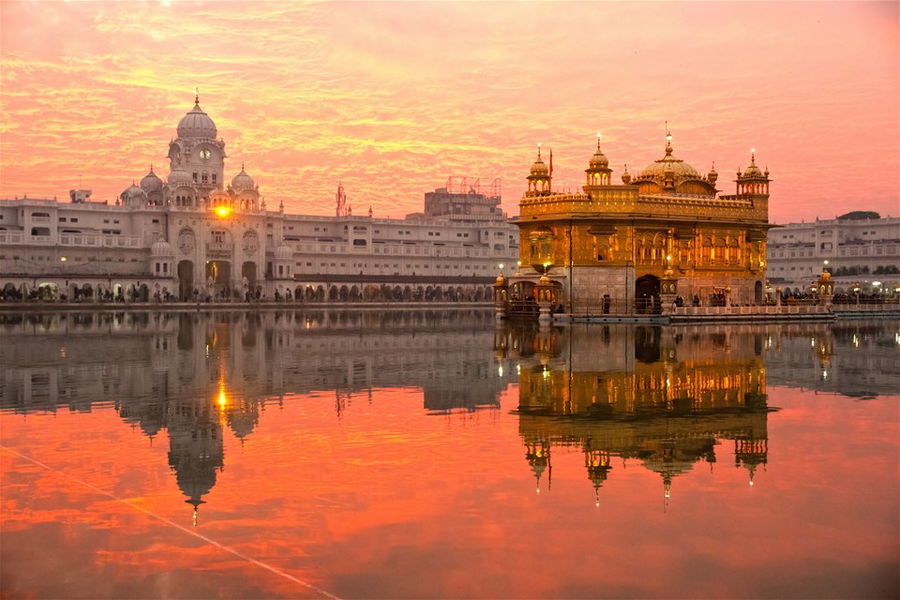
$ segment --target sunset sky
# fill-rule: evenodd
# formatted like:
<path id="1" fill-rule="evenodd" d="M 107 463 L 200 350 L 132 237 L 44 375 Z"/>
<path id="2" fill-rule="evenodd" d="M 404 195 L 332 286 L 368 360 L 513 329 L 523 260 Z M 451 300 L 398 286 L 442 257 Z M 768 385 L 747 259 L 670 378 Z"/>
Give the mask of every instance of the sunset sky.
<path id="1" fill-rule="evenodd" d="M 625 162 L 633 174 L 663 155 L 665 126 L 668 120 L 676 155 L 706 174 L 714 160 L 724 192 L 733 193 L 733 171 L 747 164 L 751 147 L 773 178 L 770 220 L 777 222 L 830 217 L 855 208 L 900 215 L 899 3 L 339 3 L 130 1 L 114 2 L 0 1 L 0 198 L 64 196 L 73 187 L 93 188 L 95 200 L 111 200 L 152 164 L 167 175 L 167 145 L 181 116 L 192 107 L 195 89 L 226 143 L 226 179 L 234 177 L 243 161 L 272 209 L 283 199 L 287 212 L 333 215 L 335 187 L 342 180 L 355 213 L 372 206 L 376 217 L 400 217 L 421 208 L 423 193 L 443 185 L 449 175 L 503 179 L 503 206 L 514 215 L 538 141 L 554 150 L 554 188 L 579 188 L 599 130 L 617 182 Z"/>

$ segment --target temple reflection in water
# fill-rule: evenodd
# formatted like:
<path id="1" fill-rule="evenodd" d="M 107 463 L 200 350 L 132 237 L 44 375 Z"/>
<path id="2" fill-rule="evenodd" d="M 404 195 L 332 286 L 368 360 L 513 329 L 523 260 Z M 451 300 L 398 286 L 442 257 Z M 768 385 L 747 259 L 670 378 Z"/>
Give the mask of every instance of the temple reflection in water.
<path id="1" fill-rule="evenodd" d="M 615 469 L 612 458 L 631 459 L 660 475 L 667 501 L 673 478 L 692 469 L 696 462 L 717 463 L 717 446 L 725 439 L 733 442 L 734 464 L 747 469 L 751 485 L 756 467 L 767 462 L 767 428 L 766 371 L 758 344 L 754 346 L 753 337 L 710 327 L 687 329 L 616 325 L 598 325 L 540 329 L 524 326 L 498 332 L 497 353 L 519 356 L 519 430 L 526 448 L 526 456 L 540 487 L 542 474 L 550 469 L 553 447 L 578 448 L 584 455 L 584 468 L 599 500 L 599 489 Z"/>
<path id="2" fill-rule="evenodd" d="M 424 411 L 430 414 L 461 413 L 475 415 L 500 408 L 500 393 L 519 378 L 517 417 L 528 463 L 541 485 L 549 481 L 553 448 L 584 453 L 584 473 L 598 492 L 606 478 L 614 477 L 620 461 L 635 461 L 660 475 L 666 495 L 676 477 L 701 463 L 728 462 L 746 470 L 749 481 L 768 458 L 766 384 L 864 397 L 900 390 L 900 333 L 895 322 L 870 323 L 674 326 L 583 325 L 546 329 L 509 325 L 495 329 L 491 311 L 420 311 L 383 313 L 327 311 L 251 313 L 74 313 L 0 316 L 0 411 L 22 414 L 109 408 L 155 443 L 164 435 L 168 444 L 168 463 L 187 502 L 196 507 L 206 502 L 226 462 L 224 437 L 232 435 L 243 444 L 265 421 L 265 411 L 301 394 L 333 396 L 337 419 L 357 401 L 370 402 L 373 388 L 421 388 Z"/>
<path id="3" fill-rule="evenodd" d="M 499 409 L 499 393 L 516 378 L 512 369 L 496 369 L 491 357 L 492 315 L 486 311 L 428 311 L 379 313 L 318 311 L 307 313 L 132 313 L 29 315 L 0 315 L 0 410 L 23 413 L 55 411 L 61 408 L 83 412 L 111 405 L 125 422 L 140 429 L 152 442 L 163 432 L 169 439 L 168 461 L 181 491 L 195 509 L 204 503 L 225 463 L 224 432 L 226 427 L 242 443 L 255 431 L 267 406 L 282 404 L 288 395 L 333 393 L 338 417 L 357 398 L 369 399 L 373 388 L 421 388 L 426 412 L 437 414 Z"/>

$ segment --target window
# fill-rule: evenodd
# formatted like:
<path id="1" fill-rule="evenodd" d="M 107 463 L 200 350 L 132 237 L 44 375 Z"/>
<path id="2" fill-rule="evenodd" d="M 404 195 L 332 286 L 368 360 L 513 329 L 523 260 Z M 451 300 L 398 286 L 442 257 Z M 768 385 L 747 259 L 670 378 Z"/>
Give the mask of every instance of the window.
<path id="1" fill-rule="evenodd" d="M 152 223 L 157 224 L 159 223 L 159 219 L 154 219 L 153 218 Z"/>
<path id="2" fill-rule="evenodd" d="M 212 183 L 215 184 L 217 183 L 217 174 L 215 173 L 213 173 L 211 177 L 212 177 Z"/>
<path id="3" fill-rule="evenodd" d="M 67 219 L 64 217 L 60 217 L 59 220 L 59 222 L 66 222 Z M 1 219 L 3 217 L 1 216 L 0 216 Z"/>
<path id="4" fill-rule="evenodd" d="M 78 222 L 78 218 L 74 217 L 71 217 L 69 222 L 76 223 Z"/>
<path id="5" fill-rule="evenodd" d="M 198 180 L 198 174 L 197 172 L 193 172 L 192 177 L 193 177 L 193 181 L 195 184 Z"/>

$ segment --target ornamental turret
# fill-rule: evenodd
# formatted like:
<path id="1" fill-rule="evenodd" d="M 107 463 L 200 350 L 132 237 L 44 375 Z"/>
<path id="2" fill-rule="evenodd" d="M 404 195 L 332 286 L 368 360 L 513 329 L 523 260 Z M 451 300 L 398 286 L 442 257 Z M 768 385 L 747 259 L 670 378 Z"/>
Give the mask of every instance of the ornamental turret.
<path id="1" fill-rule="evenodd" d="M 763 171 L 755 164 L 755 148 L 751 152 L 751 163 L 742 173 L 738 170 L 736 182 L 737 188 L 736 195 L 761 195 L 768 196 L 770 179 L 768 170 Z"/>
<path id="2" fill-rule="evenodd" d="M 589 163 L 589 167 L 585 170 L 586 176 L 586 187 L 607 186 L 611 184 L 611 175 L 612 171 L 609 167 L 609 161 L 602 151 L 600 145 L 600 133 L 597 136 L 597 145 L 596 150 Z"/>
<path id="3" fill-rule="evenodd" d="M 537 157 L 530 170 L 530 175 L 526 178 L 528 182 L 528 190 L 527 195 L 541 195 L 550 193 L 551 189 L 552 170 L 543 162 L 541 155 L 541 147 L 539 143 Z M 552 150 L 550 160 L 552 165 Z"/>

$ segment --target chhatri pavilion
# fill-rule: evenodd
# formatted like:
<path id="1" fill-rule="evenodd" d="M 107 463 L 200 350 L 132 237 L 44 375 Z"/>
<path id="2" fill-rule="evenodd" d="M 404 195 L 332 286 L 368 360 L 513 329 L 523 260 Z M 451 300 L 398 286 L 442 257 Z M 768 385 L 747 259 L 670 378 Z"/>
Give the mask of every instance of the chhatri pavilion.
<path id="1" fill-rule="evenodd" d="M 667 133 L 665 155 L 634 176 L 625 167 L 619 183 L 613 183 L 613 172 L 599 142 L 588 164 L 583 194 L 553 192 L 551 170 L 541 157 L 540 150 L 527 178 L 528 188 L 520 202 L 520 263 L 518 272 L 495 286 L 512 305 L 552 299 L 554 306 L 570 313 L 632 313 L 659 312 L 661 303 L 708 306 L 760 303 L 764 298 L 768 220 L 769 172 L 758 167 L 752 152 L 750 166 L 737 173 L 735 194 L 722 196 L 717 188 L 718 175 L 714 167 L 705 175 L 674 155 L 671 135 Z"/>

